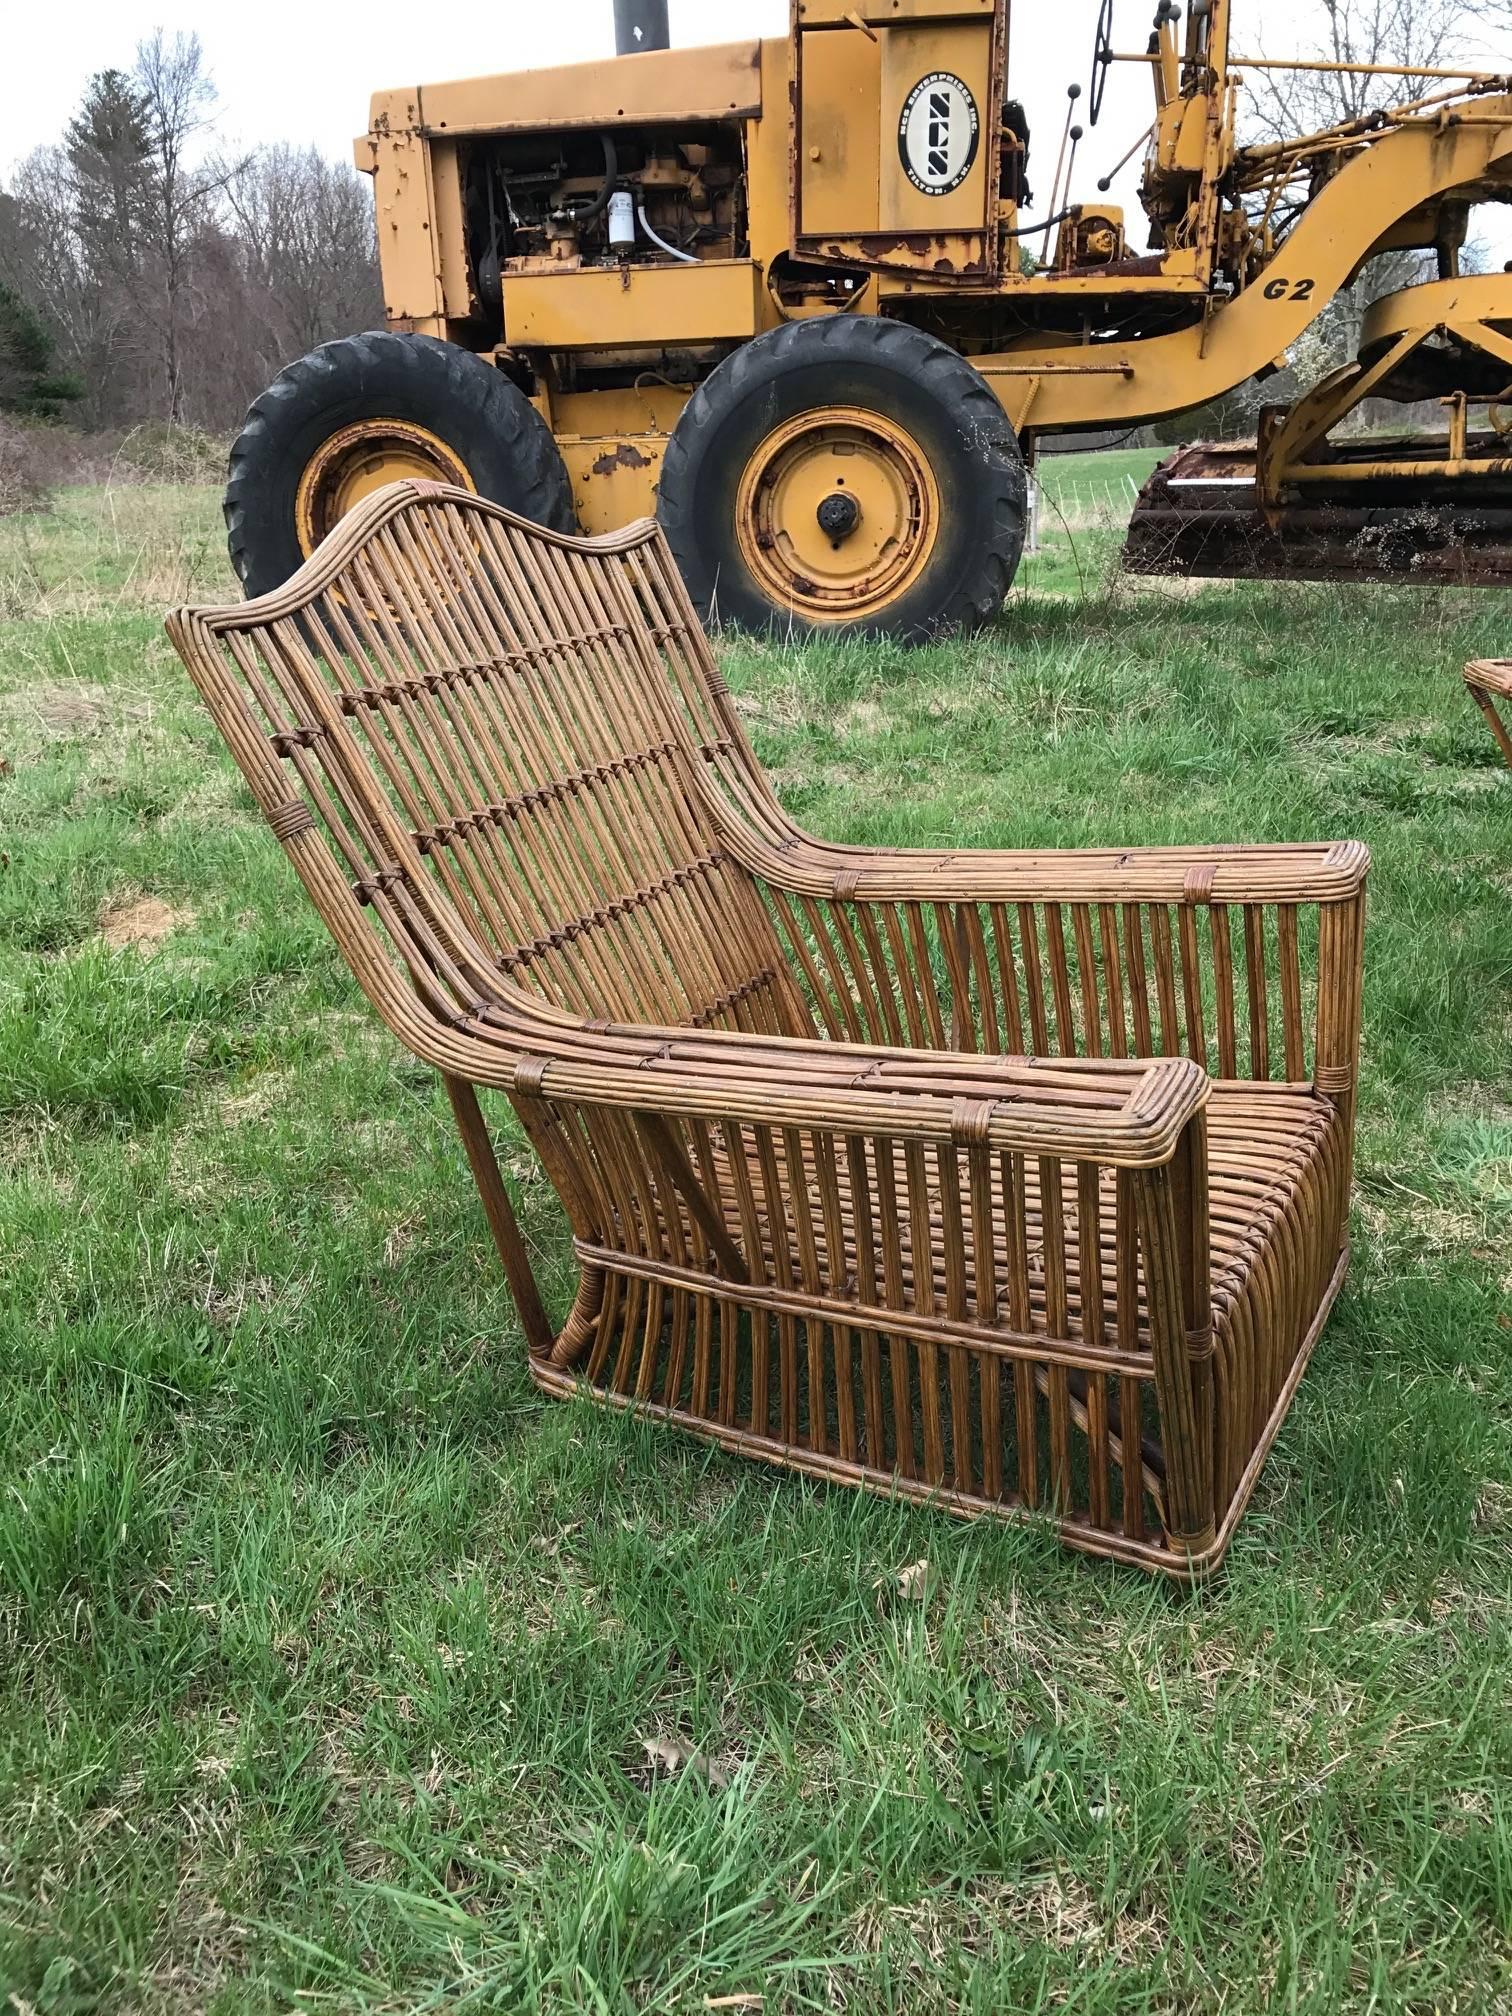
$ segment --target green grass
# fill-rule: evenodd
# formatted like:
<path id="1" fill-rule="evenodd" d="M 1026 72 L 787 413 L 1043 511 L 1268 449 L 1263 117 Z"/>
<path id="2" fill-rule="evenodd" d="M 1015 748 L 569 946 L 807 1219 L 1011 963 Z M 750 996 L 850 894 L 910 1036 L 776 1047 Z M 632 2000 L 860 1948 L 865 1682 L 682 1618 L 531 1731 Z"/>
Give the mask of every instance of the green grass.
<path id="1" fill-rule="evenodd" d="M 22 2015 L 320 2010 L 701 2011 L 722 1996 L 763 1996 L 765 2011 L 1493 2012 L 1512 1999 L 1512 1568 L 1512 784 L 1456 682 L 1460 661 L 1508 643 L 1500 598 L 1298 588 L 1107 588 L 1110 534 L 1052 535 L 998 624 L 975 643 L 927 650 L 727 648 L 723 658 L 758 747 L 799 818 L 848 841 L 1050 844 L 1359 835 L 1375 850 L 1353 1272 L 1218 1585 L 1194 1597 L 1060 1553 L 1038 1534 L 973 1528 L 751 1468 L 625 1419 L 538 1398 L 441 1096 L 368 1015 L 231 769 L 160 631 L 164 601 L 226 591 L 210 493 L 70 493 L 51 516 L 0 527 L 0 1816 L 0 1998 Z M 571 1265 L 550 1194 L 503 1114 L 507 1170 L 557 1304 Z M 899 1569 L 927 1557 L 934 1575 L 923 1604 L 892 1594 Z M 709 1769 L 655 1770 L 646 1743 L 696 1749 Z"/>
<path id="2" fill-rule="evenodd" d="M 1039 467 L 1040 478 L 1052 492 L 1065 485 L 1113 489 L 1122 487 L 1126 478 L 1137 486 L 1142 484 L 1158 462 L 1172 451 L 1167 448 L 1125 447 L 1092 451 L 1049 454 L 1041 457 Z"/>
<path id="3" fill-rule="evenodd" d="M 1041 497 L 1040 531 L 1051 546 L 1089 530 L 1110 535 L 1123 528 L 1138 490 L 1168 449 L 1131 447 L 1041 456 L 1036 471 Z"/>

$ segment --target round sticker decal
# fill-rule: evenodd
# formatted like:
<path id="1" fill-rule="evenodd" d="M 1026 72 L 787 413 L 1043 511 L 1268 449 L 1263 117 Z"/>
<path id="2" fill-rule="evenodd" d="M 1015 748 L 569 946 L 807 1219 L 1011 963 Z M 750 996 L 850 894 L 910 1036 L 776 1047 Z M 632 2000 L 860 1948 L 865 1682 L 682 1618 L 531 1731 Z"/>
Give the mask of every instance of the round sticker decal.
<path id="1" fill-rule="evenodd" d="M 956 74 L 940 71 L 925 76 L 911 90 L 903 106 L 899 127 L 899 153 L 905 171 L 914 187 L 930 196 L 944 196 L 959 187 L 970 171 L 976 156 L 979 136 L 979 112 L 969 86 Z"/>

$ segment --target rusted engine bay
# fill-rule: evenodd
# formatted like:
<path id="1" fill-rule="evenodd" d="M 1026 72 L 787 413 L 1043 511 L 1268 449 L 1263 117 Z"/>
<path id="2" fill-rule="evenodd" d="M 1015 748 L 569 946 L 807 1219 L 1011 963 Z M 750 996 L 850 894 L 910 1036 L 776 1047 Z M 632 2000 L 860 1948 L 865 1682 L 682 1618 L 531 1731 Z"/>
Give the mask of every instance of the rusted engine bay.
<path id="1" fill-rule="evenodd" d="M 701 129 L 560 132 L 477 139 L 464 144 L 462 168 L 469 262 L 480 319 L 496 334 L 503 324 L 501 281 L 506 273 L 553 273 L 615 263 L 625 249 L 611 237 L 611 202 L 617 190 L 629 196 L 644 248 L 687 261 L 749 257 L 745 175 L 738 127 L 712 124 Z"/>

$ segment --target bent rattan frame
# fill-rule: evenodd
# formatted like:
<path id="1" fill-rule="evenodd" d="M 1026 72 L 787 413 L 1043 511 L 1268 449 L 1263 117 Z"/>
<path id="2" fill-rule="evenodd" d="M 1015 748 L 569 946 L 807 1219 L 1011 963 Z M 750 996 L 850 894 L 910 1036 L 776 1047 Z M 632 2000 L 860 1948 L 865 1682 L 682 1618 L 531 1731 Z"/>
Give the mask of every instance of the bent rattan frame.
<path id="1" fill-rule="evenodd" d="M 1512 768 L 1512 730 L 1501 717 L 1497 702 L 1512 703 L 1512 660 L 1479 660 L 1469 662 L 1464 669 L 1464 679 L 1471 696 L 1480 709 L 1505 760 Z"/>
<path id="2" fill-rule="evenodd" d="M 371 1002 L 400 1041 L 442 1073 L 541 1387 L 646 1410 L 733 1449 L 802 1471 L 975 1513 L 1049 1519 L 1072 1546 L 1184 1576 L 1224 1553 L 1343 1276 L 1360 1008 L 1365 852 L 1358 844 L 1025 852 L 886 850 L 828 844 L 793 825 L 763 775 L 662 539 L 650 522 L 597 541 L 559 538 L 465 494 L 411 481 L 368 499 L 282 590 L 255 603 L 172 615 L 169 630 L 273 830 Z M 581 1275 L 565 1322 L 547 1318 L 476 1091 L 506 1093 L 570 1220 Z"/>

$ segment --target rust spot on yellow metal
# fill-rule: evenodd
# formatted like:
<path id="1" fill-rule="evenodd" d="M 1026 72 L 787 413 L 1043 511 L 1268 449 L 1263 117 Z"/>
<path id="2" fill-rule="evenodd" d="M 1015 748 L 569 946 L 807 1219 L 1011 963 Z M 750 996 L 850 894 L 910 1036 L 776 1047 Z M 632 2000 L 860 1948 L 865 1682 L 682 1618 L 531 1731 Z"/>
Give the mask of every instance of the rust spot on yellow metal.
<path id="1" fill-rule="evenodd" d="M 644 469 L 652 466 L 653 458 L 639 450 L 632 442 L 622 441 L 599 456 L 591 465 L 590 474 L 602 477 L 612 476 L 618 469 Z"/>
<path id="2" fill-rule="evenodd" d="M 655 387 L 656 396 L 629 388 L 565 395 L 557 402 L 562 410 L 554 414 L 559 445 L 571 480 L 574 503 L 581 530 L 590 534 L 607 533 L 655 513 L 657 485 L 667 442 L 660 415 L 665 412 L 668 429 L 674 423 L 686 394 L 670 387 Z"/>

